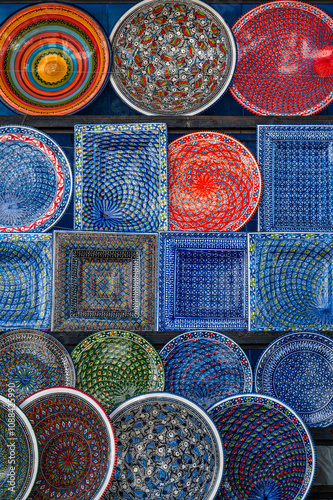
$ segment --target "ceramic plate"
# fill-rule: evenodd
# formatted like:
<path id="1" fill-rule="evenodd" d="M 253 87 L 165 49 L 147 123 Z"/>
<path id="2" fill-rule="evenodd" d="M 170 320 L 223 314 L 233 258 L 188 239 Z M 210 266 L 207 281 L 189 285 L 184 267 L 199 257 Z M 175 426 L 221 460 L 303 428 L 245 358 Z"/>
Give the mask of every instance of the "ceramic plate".
<path id="1" fill-rule="evenodd" d="M 114 424 L 119 446 L 119 455 L 114 480 L 106 496 L 106 500 L 116 500 L 121 497 L 130 499 L 141 498 L 148 500 L 169 500 L 180 499 L 213 500 L 220 484 L 223 472 L 223 453 L 222 444 L 216 428 L 206 413 L 197 405 L 182 397 L 161 392 L 138 396 L 123 403 L 112 412 L 110 416 Z"/>
<path id="2" fill-rule="evenodd" d="M 230 338 L 220 333 L 209 331 L 192 331 L 179 335 L 166 344 L 160 352 L 165 368 L 166 380 L 166 391 L 183 396 L 195 402 L 206 409 L 226 397 L 241 393 L 252 391 L 252 370 L 248 359 L 243 350 Z"/>
<path id="3" fill-rule="evenodd" d="M 111 67 L 111 58 L 108 40 L 99 24 L 87 13 L 76 7 L 60 3 L 50 2 L 26 7 L 11 15 L 0 27 L 0 44 L 1 48 L 0 61 L 0 96 L 4 103 L 16 112 L 31 115 L 64 115 L 77 112 L 86 106 L 98 96 L 106 85 Z"/>
<path id="4" fill-rule="evenodd" d="M 152 345 L 142 337 L 131 332 L 116 330 L 98 332 L 90 336 L 79 344 L 72 352 L 73 359 L 77 370 L 77 387 L 87 392 L 97 399 L 107 412 L 113 411 L 115 406 L 132 397 L 146 392 L 163 391 L 165 386 L 165 379 L 163 363 L 159 355 Z"/>
<path id="5" fill-rule="evenodd" d="M 183 232 L 163 232 L 159 234 L 159 330 L 167 331 L 171 330 L 202 329 L 247 330 L 247 242 L 245 233 L 195 232 Z"/>
<path id="6" fill-rule="evenodd" d="M 302 421 L 293 410 L 276 399 L 264 396 L 251 394 L 245 394 L 228 398 L 215 405 L 208 411 L 219 431 L 224 446 L 226 463 L 225 467 L 226 473 L 223 479 L 222 485 L 215 500 L 252 500 L 263 499 L 276 500 L 280 499 L 293 500 L 304 500 L 309 492 L 313 481 L 315 470 L 315 451 L 310 434 Z"/>
<path id="7" fill-rule="evenodd" d="M 74 387 L 76 379 L 74 365 L 69 354 L 62 344 L 54 337 L 41 331 L 20 329 L 20 330 L 8 332 L 0 335 L 0 391 L 5 397 L 8 391 L 8 387 L 15 385 L 15 394 L 16 404 L 20 403 L 29 396 L 42 389 L 55 386 L 70 386 Z"/>
<path id="8" fill-rule="evenodd" d="M 110 38 L 114 57 L 111 82 L 117 92 L 126 103 L 139 112 L 149 115 L 159 114 L 168 115 L 195 115 L 211 105 L 226 91 L 233 75 L 236 59 L 236 48 L 231 31 L 221 16 L 210 6 L 198 0 L 185 0 L 178 4 L 170 0 L 145 0 L 135 5 L 123 15 L 113 29 Z"/>
<path id="9" fill-rule="evenodd" d="M 167 124 L 158 123 L 150 124 L 141 123 L 139 124 L 107 125 L 75 125 L 75 132 L 75 218 L 74 227 L 78 230 L 136 232 L 154 232 L 167 229 Z"/>
<path id="10" fill-rule="evenodd" d="M 333 339 L 317 333 L 302 332 L 287 334 L 271 343 L 261 355 L 258 361 L 255 372 L 255 390 L 259 392 L 279 399 L 292 407 L 307 425 L 314 427 L 326 427 L 332 425 L 333 419 Z"/>
<path id="11" fill-rule="evenodd" d="M 5 126 L 0 128 L 0 232 L 42 232 L 47 230 L 59 220 L 67 208 L 72 192 L 72 176 L 69 161 L 60 147 L 47 135 L 31 127 L 19 126 Z"/>
<path id="12" fill-rule="evenodd" d="M 7 500 L 25 500 L 28 498 L 36 478 L 38 467 L 38 450 L 36 437 L 33 429 L 28 419 L 24 414 L 15 404 L 14 391 L 11 386 L 7 392 L 8 399 L 0 395 L 0 498 Z"/>
<path id="13" fill-rule="evenodd" d="M 70 388 L 50 388 L 41 391 L 27 398 L 20 406 L 30 421 L 36 434 L 40 453 L 40 460 L 37 477 L 32 493 L 32 497 L 44 500 L 56 498 L 79 500 L 98 500 L 102 498 L 113 477 L 117 456 L 117 446 L 113 426 L 108 416 L 99 404 L 90 396 L 80 391 Z"/>
<path id="14" fill-rule="evenodd" d="M 182 136 L 169 144 L 169 230 L 210 230 L 237 231 L 247 223 L 257 209 L 261 194 L 261 175 L 259 167 L 255 159 L 249 150 L 237 140 L 227 135 L 213 132 L 199 132 Z"/>

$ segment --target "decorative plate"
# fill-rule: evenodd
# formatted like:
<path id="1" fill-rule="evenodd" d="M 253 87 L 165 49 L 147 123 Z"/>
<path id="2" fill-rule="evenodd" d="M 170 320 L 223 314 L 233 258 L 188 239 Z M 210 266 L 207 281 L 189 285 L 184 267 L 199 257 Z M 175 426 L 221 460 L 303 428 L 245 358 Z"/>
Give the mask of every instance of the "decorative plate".
<path id="1" fill-rule="evenodd" d="M 20 329 L 20 330 L 8 332 L 0 335 L 0 390 L 3 395 L 7 395 L 9 387 L 14 387 L 16 404 L 20 403 L 29 396 L 42 389 L 55 386 L 75 386 L 76 378 L 74 365 L 69 354 L 62 344 L 54 337 L 41 331 Z"/>
<path id="2" fill-rule="evenodd" d="M 333 19 L 317 7 L 298 1 L 282 1 L 260 5 L 245 13 L 233 26 L 233 33 L 237 42 L 238 56 L 237 67 L 230 92 L 243 107 L 258 115 L 311 115 L 317 113 L 331 103 L 333 99 Z"/>
<path id="3" fill-rule="evenodd" d="M 87 232 L 55 231 L 54 286 L 52 331 L 97 331 L 106 329 L 155 330 L 155 294 L 156 234 L 130 234 Z"/>
<path id="4" fill-rule="evenodd" d="M 261 231 L 333 231 L 333 221 L 331 205 L 331 190 L 332 164 L 331 159 L 333 144 L 333 130 L 331 125 L 258 125 L 258 160 L 262 169 L 263 179 L 263 193 L 259 210 L 260 214 L 259 221 Z"/>
<path id="5" fill-rule="evenodd" d="M 53 2 L 49 2 L 26 7 L 18 11 L 7 19 L 0 28 L 0 44 L 1 48 L 0 61 L 0 96 L 4 103 L 16 112 L 31 115 L 64 115 L 77 112 L 89 104 L 99 95 L 106 85 L 111 68 L 110 46 L 102 28 L 89 14 L 74 6 Z"/>
<path id="6" fill-rule="evenodd" d="M 111 82 L 116 91 L 127 104 L 138 111 L 147 115 L 194 115 L 204 110 L 218 100 L 228 87 L 234 73 L 236 58 L 236 48 L 232 33 L 222 17 L 212 7 L 198 0 L 185 0 L 178 4 L 171 0 L 145 0 L 135 5 L 123 15 L 113 29 L 110 38 L 114 57 Z"/>
<path id="7" fill-rule="evenodd" d="M 225 475 L 220 489 L 215 500 L 280 500 L 301 500 L 305 499 L 311 487 L 315 471 L 315 451 L 310 434 L 302 421 L 293 410 L 276 399 L 265 396 L 250 394 L 246 394 L 228 398 L 215 405 L 208 411 L 219 431 L 225 451 Z"/>
<path id="8" fill-rule="evenodd" d="M 276 397 L 292 407 L 307 425 L 315 427 L 326 427 L 332 425 L 333 421 L 333 339 L 317 333 L 304 332 L 287 334 L 271 343 L 263 352 L 258 361 L 255 372 L 255 391 Z"/>
<path id="9" fill-rule="evenodd" d="M 112 423 L 103 408 L 90 396 L 76 389 L 63 387 L 45 389 L 27 398 L 20 406 L 30 421 L 36 434 L 40 453 L 40 462 L 36 481 L 32 493 L 32 498 L 40 500 L 47 500 L 55 498 L 79 500 L 97 500 L 103 497 L 113 477 L 117 459 L 117 446 L 115 434 Z"/>
<path id="10" fill-rule="evenodd" d="M 123 403 L 112 412 L 110 416 L 114 424 L 119 446 L 119 455 L 114 479 L 105 500 L 144 498 L 148 500 L 173 500 L 180 499 L 213 500 L 218 489 L 222 478 L 224 457 L 221 440 L 218 431 L 209 417 L 199 406 L 180 396 L 161 392 L 138 396 Z"/>
<path id="11" fill-rule="evenodd" d="M 159 330 L 209 329 L 228 330 L 246 330 L 248 322 L 247 315 L 247 238 L 245 233 L 193 232 L 164 232 L 159 234 Z"/>
<path id="12" fill-rule="evenodd" d="M 167 343 L 160 352 L 165 368 L 166 384 L 166 391 L 178 394 L 194 401 L 206 410 L 218 401 L 232 395 L 252 391 L 252 370 L 248 358 L 238 344 L 223 334 L 210 331 L 193 331 L 179 335 Z"/>
<path id="13" fill-rule="evenodd" d="M 15 404 L 14 388 L 10 386 L 7 392 L 7 398 L 0 395 L 0 456 L 1 460 L 0 465 L 0 497 L 5 500 L 25 500 L 28 498 L 36 478 L 38 467 L 38 450 L 36 437 L 30 422 L 24 414 Z"/>
<path id="14" fill-rule="evenodd" d="M 50 328 L 51 318 L 52 272 L 52 234 L 10 234 L 0 233 L 0 330 L 22 328 Z"/>
<path id="15" fill-rule="evenodd" d="M 73 358 L 77 372 L 77 387 L 91 394 L 105 409 L 109 413 L 119 404 L 128 399 L 139 394 L 156 391 L 163 391 L 165 387 L 165 377 L 163 363 L 159 355 L 152 345 L 142 337 L 134 333 L 120 330 L 103 331 L 93 334 L 76 346 L 72 353 Z"/>
<path id="16" fill-rule="evenodd" d="M 154 232 L 167 229 L 167 127 L 165 123 L 142 124 L 104 125 L 75 125 L 75 184 L 75 217 L 74 226 L 77 230 L 136 232 Z"/>
<path id="17" fill-rule="evenodd" d="M 169 204 L 170 230 L 206 230 L 237 231 L 247 223 L 257 208 L 261 194 L 261 176 L 258 164 L 253 156 L 245 146 L 235 139 L 227 135 L 214 132 L 198 132 L 183 136 L 172 142 L 169 146 Z"/>
<path id="18" fill-rule="evenodd" d="M 255 233 L 249 235 L 249 272 L 250 294 L 250 329 L 260 331 L 275 330 L 279 331 L 288 330 L 299 331 L 303 329 L 314 331 L 333 330 L 333 294 L 331 281 L 333 261 L 333 233 Z"/>
<path id="19" fill-rule="evenodd" d="M 0 128 L 0 232 L 42 232 L 48 230 L 61 218 L 69 203 L 72 192 L 72 176 L 69 162 L 64 152 L 49 136 L 33 128 L 24 126 L 5 126 Z"/>

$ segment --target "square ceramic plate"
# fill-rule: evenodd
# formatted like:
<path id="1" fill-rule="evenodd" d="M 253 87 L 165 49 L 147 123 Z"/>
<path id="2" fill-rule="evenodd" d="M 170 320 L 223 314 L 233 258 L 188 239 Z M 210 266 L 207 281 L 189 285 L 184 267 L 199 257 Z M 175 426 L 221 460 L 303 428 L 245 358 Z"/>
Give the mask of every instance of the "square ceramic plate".
<path id="1" fill-rule="evenodd" d="M 196 328 L 213 328 L 223 330 L 245 330 L 247 326 L 247 246 L 246 233 L 196 232 L 164 232 L 159 234 L 159 330 L 180 330 Z"/>
<path id="2" fill-rule="evenodd" d="M 333 330 L 333 233 L 254 233 L 248 234 L 249 242 L 249 275 L 250 299 L 249 304 L 250 312 L 249 329 L 258 331 L 269 330 L 319 331 Z"/>
<path id="3" fill-rule="evenodd" d="M 53 318 L 52 330 L 61 331 L 93 331 L 106 329 L 155 330 L 155 272 L 156 234 L 129 234 L 55 231 Z"/>
<path id="4" fill-rule="evenodd" d="M 262 198 L 259 210 L 259 227 L 261 231 L 333 231 L 333 204 L 332 200 L 333 182 L 333 127 L 329 125 L 293 125 L 259 125 L 257 130 L 258 142 L 258 161 L 261 168 L 263 179 L 263 185 Z"/>
<path id="5" fill-rule="evenodd" d="M 10 234 L 0 233 L 0 330 L 6 329 L 31 328 L 49 329 L 51 325 L 52 268 L 52 234 L 28 234 L 14 233 Z"/>
<path id="6" fill-rule="evenodd" d="M 155 232 L 168 229 L 167 214 L 167 125 L 162 123 L 147 124 L 75 125 L 75 206 L 74 229 L 79 230 L 118 232 Z"/>

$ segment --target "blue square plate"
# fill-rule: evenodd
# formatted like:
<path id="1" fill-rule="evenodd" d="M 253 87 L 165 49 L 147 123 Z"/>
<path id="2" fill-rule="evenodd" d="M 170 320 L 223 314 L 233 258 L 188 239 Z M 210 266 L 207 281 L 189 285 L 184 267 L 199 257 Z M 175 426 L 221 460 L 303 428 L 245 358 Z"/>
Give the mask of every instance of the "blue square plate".
<path id="1" fill-rule="evenodd" d="M 247 246 L 246 233 L 196 232 L 163 232 L 159 236 L 159 330 L 179 330 L 197 328 L 213 328 L 221 330 L 247 330 Z"/>
<path id="2" fill-rule="evenodd" d="M 263 181 L 262 199 L 259 210 L 259 227 L 261 231 L 333 231 L 333 204 L 332 200 L 333 182 L 333 127 L 329 125 L 292 125 L 258 125 L 258 162 L 262 171 Z"/>
<path id="3" fill-rule="evenodd" d="M 143 124 L 75 125 L 75 206 L 74 229 L 92 231 L 125 232 L 155 232 L 167 229 L 167 125 L 162 123 Z"/>
<path id="4" fill-rule="evenodd" d="M 259 331 L 266 330 L 276 330 L 280 331 L 289 330 L 305 330 L 316 331 L 333 330 L 333 233 L 252 233 L 248 235 L 249 243 L 250 323 L 249 329 Z"/>

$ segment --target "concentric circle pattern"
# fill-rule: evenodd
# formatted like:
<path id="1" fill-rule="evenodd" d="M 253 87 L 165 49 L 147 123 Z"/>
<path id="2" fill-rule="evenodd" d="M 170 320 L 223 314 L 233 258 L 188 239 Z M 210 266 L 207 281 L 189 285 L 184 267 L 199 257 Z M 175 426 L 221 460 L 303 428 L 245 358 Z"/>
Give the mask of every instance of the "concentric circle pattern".
<path id="1" fill-rule="evenodd" d="M 169 230 L 205 230 L 236 231 L 246 224 L 257 208 L 261 194 L 261 176 L 258 164 L 248 149 L 235 139 L 226 135 L 213 132 L 199 132 L 183 136 L 169 144 Z"/>
<path id="2" fill-rule="evenodd" d="M 166 391 L 183 396 L 197 403 L 205 409 L 210 407 L 218 401 L 226 397 L 241 393 L 252 391 L 252 372 L 250 364 L 243 350 L 231 339 L 220 333 L 209 331 L 195 331 L 182 334 L 172 340 L 159 352 L 164 363 L 166 379 Z"/>
<path id="3" fill-rule="evenodd" d="M 111 63 L 108 41 L 101 27 L 85 12 L 69 5 L 51 2 L 27 7 L 14 14 L 0 27 L 0 98 L 16 112 L 32 115 L 64 115 L 77 112 L 96 98 L 106 85 Z"/>
<path id="4" fill-rule="evenodd" d="M 234 24 L 233 33 L 236 39 L 238 51 L 238 61 L 231 89 L 232 94 L 240 104 L 257 115 L 312 115 L 329 105 L 333 99 L 332 53 L 333 37 L 333 19 L 317 7 L 297 1 L 278 1 L 256 7 L 248 12 Z"/>
<path id="5" fill-rule="evenodd" d="M 199 113 L 215 102 L 226 90 L 231 80 L 234 71 L 236 59 L 236 49 L 231 31 L 221 16 L 206 4 L 198 0 L 185 0 L 179 3 L 169 0 L 144 0 L 128 11 L 117 23 L 110 36 L 114 57 L 111 81 L 115 89 L 126 103 L 142 113 L 150 115 L 155 114 L 174 115 Z"/>
<path id="6" fill-rule="evenodd" d="M 225 474 L 221 488 L 216 499 L 221 500 L 249 500 L 266 499 L 303 500 L 309 491 L 314 477 L 315 467 L 315 452 L 310 435 L 303 423 L 292 410 L 276 399 L 259 395 L 247 394 L 226 399 L 211 408 L 208 412 L 217 426 L 222 440 L 226 455 Z"/>

